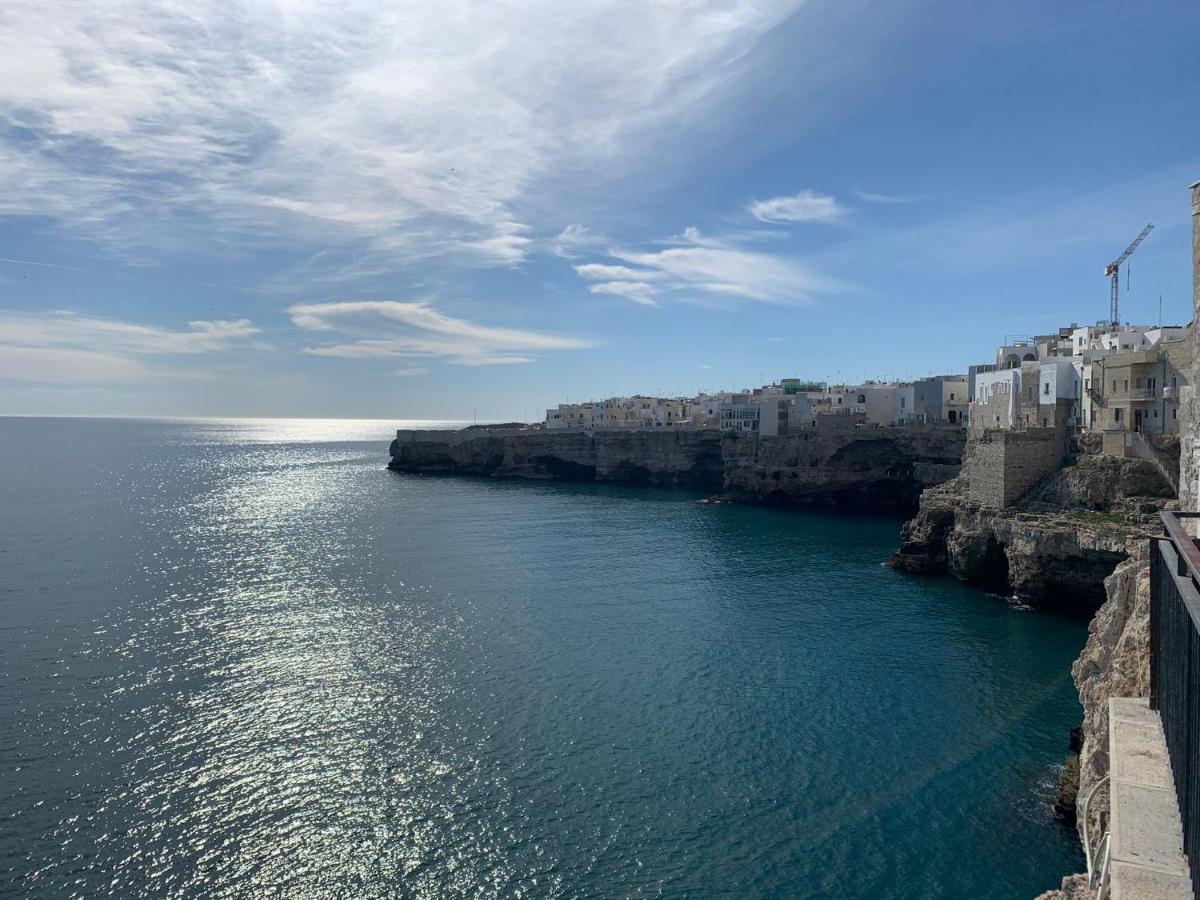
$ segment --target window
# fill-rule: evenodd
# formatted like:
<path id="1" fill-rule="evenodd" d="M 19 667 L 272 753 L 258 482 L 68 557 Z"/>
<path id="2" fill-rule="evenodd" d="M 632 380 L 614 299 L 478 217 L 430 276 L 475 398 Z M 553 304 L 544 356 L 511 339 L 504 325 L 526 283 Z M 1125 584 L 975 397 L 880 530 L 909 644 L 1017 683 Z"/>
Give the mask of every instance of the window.
<path id="1" fill-rule="evenodd" d="M 1124 390 L 1127 392 L 1129 389 L 1129 380 L 1125 378 L 1124 383 Z"/>
<path id="2" fill-rule="evenodd" d="M 1114 379 L 1112 382 L 1112 389 L 1114 393 L 1117 389 L 1117 381 Z"/>
<path id="3" fill-rule="evenodd" d="M 1122 421 L 1122 410 L 1119 408 L 1115 408 L 1113 411 L 1113 420 L 1118 423 Z"/>
<path id="4" fill-rule="evenodd" d="M 1043 386 L 1043 395 L 1049 395 L 1050 387 L 1049 382 L 1045 382 Z"/>

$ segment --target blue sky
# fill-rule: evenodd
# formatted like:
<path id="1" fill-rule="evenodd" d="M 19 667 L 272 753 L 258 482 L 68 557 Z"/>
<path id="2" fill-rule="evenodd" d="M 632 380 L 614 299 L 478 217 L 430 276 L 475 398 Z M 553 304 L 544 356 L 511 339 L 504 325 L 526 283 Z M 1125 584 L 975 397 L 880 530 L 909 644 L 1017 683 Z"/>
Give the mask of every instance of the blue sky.
<path id="1" fill-rule="evenodd" d="M 1154 322 L 1187 322 L 1191 312 L 1189 184 L 1200 177 L 1200 6 L 1193 2 L 795 2 L 378 3 L 9 1 L 0 8 L 0 414 L 235 415 L 523 419 L 561 401 L 634 392 L 678 393 L 750 385 L 789 375 L 832 380 L 919 376 L 988 361 L 1000 339 L 1106 317 L 1109 287 L 1102 270 L 1150 220 L 1158 227 L 1135 255 L 1122 318 Z"/>

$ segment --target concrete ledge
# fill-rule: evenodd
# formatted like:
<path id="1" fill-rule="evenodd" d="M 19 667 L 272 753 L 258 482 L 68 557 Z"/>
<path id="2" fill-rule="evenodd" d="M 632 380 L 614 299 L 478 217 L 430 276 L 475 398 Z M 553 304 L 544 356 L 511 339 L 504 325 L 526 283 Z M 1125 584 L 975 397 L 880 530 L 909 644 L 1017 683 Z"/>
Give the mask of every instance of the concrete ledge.
<path id="1" fill-rule="evenodd" d="M 1135 698 L 1111 698 L 1110 703 L 1110 858 L 1109 881 L 1113 900 L 1140 898 L 1147 900 L 1191 900 L 1192 889 L 1187 862 L 1183 852 L 1182 828 L 1159 714 L 1149 709 L 1148 700 Z"/>

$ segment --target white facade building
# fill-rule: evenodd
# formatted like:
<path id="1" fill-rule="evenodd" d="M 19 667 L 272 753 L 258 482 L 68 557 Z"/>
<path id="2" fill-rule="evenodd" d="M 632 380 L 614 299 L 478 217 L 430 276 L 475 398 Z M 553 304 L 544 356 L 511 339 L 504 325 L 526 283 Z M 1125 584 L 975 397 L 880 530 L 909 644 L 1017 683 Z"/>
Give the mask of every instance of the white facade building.
<path id="1" fill-rule="evenodd" d="M 719 406 L 719 426 L 722 431 L 758 432 L 760 425 L 760 408 L 758 404 L 749 402 L 721 402 Z"/>
<path id="2" fill-rule="evenodd" d="M 972 402 L 970 416 L 972 427 L 983 428 L 1011 428 L 1018 417 L 1018 407 L 1021 385 L 1021 371 L 1019 367 L 977 374 L 975 386 L 975 400 Z"/>
<path id="3" fill-rule="evenodd" d="M 758 406 L 760 411 L 758 432 L 764 436 L 775 436 L 795 433 L 804 428 L 811 427 L 814 415 L 811 401 L 804 395 L 789 395 L 774 394 L 760 399 Z"/>

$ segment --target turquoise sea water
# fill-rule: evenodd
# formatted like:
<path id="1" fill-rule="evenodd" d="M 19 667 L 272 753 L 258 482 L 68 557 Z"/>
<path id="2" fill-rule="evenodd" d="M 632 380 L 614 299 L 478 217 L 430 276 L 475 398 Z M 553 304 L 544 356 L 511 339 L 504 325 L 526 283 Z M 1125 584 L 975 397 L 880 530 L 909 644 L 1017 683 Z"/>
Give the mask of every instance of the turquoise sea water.
<path id="1" fill-rule="evenodd" d="M 1074 835 L 1050 818 L 1054 773 L 1079 712 L 1068 670 L 1085 637 L 1084 623 L 1022 610 L 947 580 L 910 579 L 879 566 L 897 540 L 899 521 L 695 504 L 695 493 L 396 475 L 384 469 L 391 422 L 0 420 L 0 896 L 572 897 L 722 897 L 1029 898 L 1083 865 Z"/>

